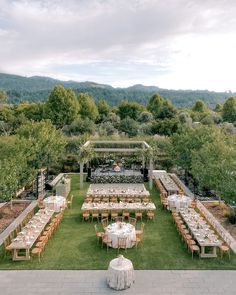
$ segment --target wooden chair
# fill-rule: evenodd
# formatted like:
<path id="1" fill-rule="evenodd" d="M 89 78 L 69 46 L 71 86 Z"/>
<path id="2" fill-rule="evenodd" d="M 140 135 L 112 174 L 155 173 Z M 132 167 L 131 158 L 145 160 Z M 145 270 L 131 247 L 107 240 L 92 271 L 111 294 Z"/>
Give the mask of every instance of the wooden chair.
<path id="1" fill-rule="evenodd" d="M 112 210 L 111 213 L 111 220 L 117 221 L 116 220 L 116 219 L 118 216 L 118 211 L 116 210 Z"/>
<path id="2" fill-rule="evenodd" d="M 137 246 L 141 243 L 142 239 L 142 236 L 141 235 L 137 235 L 136 233 L 136 239 L 131 241 L 134 246 L 135 246 L 135 247 L 137 251 Z"/>
<path id="3" fill-rule="evenodd" d="M 122 215 L 125 221 L 125 218 L 129 218 L 130 214 L 129 211 L 125 210 L 123 210 Z"/>
<path id="4" fill-rule="evenodd" d="M 107 249 L 108 252 L 108 248 L 109 246 L 112 247 L 112 240 L 110 239 L 109 238 L 107 234 L 104 234 L 102 238 L 102 248 L 104 243 L 105 245 L 106 243 Z"/>
<path id="5" fill-rule="evenodd" d="M 31 252 L 32 256 L 38 256 L 39 262 L 41 262 L 41 260 L 42 254 L 46 244 L 45 242 L 40 242 L 42 243 L 38 244 L 38 246 L 34 247 Z"/>
<path id="6" fill-rule="evenodd" d="M 134 197 L 134 201 L 137 203 L 141 203 L 141 199 L 136 197 L 135 199 Z"/>
<path id="7" fill-rule="evenodd" d="M 200 259 L 200 249 L 197 245 L 189 243 L 191 242 L 189 241 L 187 241 L 189 251 L 192 253 L 192 260 L 193 258 L 193 254 L 194 252 L 198 253 Z"/>
<path id="8" fill-rule="evenodd" d="M 96 218 L 98 223 L 99 221 L 99 211 L 97 210 L 92 210 L 91 213 L 92 219 L 92 223 L 95 217 Z"/>
<path id="9" fill-rule="evenodd" d="M 118 202 L 117 197 L 113 197 L 109 200 L 111 201 L 109 202 L 116 203 Z"/>
<path id="10" fill-rule="evenodd" d="M 230 260 L 230 247 L 229 243 L 227 244 L 228 243 L 224 243 L 220 246 L 219 247 L 221 255 L 221 259 L 222 259 L 224 254 L 227 253 L 228 253 L 228 255 Z"/>
<path id="11" fill-rule="evenodd" d="M 7 253 L 11 253 L 12 251 L 13 250 L 9 248 L 9 246 L 11 242 L 9 235 L 4 241 L 3 243 L 4 253 L 4 259 L 7 255 Z"/>
<path id="12" fill-rule="evenodd" d="M 143 214 L 141 210 L 137 210 L 136 212 L 135 210 L 135 217 L 138 221 L 139 218 L 142 222 L 142 218 Z"/>
<path id="13" fill-rule="evenodd" d="M 88 220 L 89 222 L 90 216 L 90 212 L 87 210 L 83 211 L 83 215 L 82 213 L 83 218 L 82 221 L 84 221 Z"/>
<path id="14" fill-rule="evenodd" d="M 90 203 L 94 200 L 90 197 L 86 197 L 85 200 L 86 203 Z"/>
<path id="15" fill-rule="evenodd" d="M 108 203 L 109 201 L 109 197 L 105 197 L 101 200 L 105 203 Z"/>
<path id="16" fill-rule="evenodd" d="M 94 199 L 94 203 L 99 203 L 101 200 L 101 198 L 99 197 L 95 197 Z"/>
<path id="17" fill-rule="evenodd" d="M 146 197 L 145 198 L 144 197 L 142 201 L 144 202 L 142 203 L 149 203 L 150 201 L 150 199 Z"/>
<path id="18" fill-rule="evenodd" d="M 135 218 L 129 217 L 129 223 L 133 225 L 135 228 L 137 220 L 136 218 Z"/>
<path id="19" fill-rule="evenodd" d="M 94 227 L 97 239 L 97 244 L 98 244 L 100 239 L 102 239 L 105 233 L 101 231 L 98 231 L 97 224 L 94 224 Z"/>
<path id="20" fill-rule="evenodd" d="M 108 218 L 103 218 L 101 221 L 103 228 L 104 230 L 108 225 Z"/>
<path id="21" fill-rule="evenodd" d="M 67 201 L 67 205 L 71 208 L 72 208 L 73 200 L 74 197 L 72 193 L 70 200 Z"/>
<path id="22" fill-rule="evenodd" d="M 124 221 L 124 217 L 122 216 L 118 216 L 115 218 L 115 222 L 123 222 Z"/>
<path id="23" fill-rule="evenodd" d="M 121 238 L 122 237 L 118 237 L 118 245 L 117 250 L 119 254 L 119 249 L 124 249 L 125 251 L 126 252 L 127 252 L 126 248 L 127 250 L 127 237 Z"/>
<path id="24" fill-rule="evenodd" d="M 106 218 L 110 217 L 109 216 L 109 211 L 104 209 L 105 210 L 101 210 L 101 219 Z"/>
<path id="25" fill-rule="evenodd" d="M 154 212 L 150 210 L 148 210 L 147 213 L 147 220 L 151 220 L 154 221 Z"/>
<path id="26" fill-rule="evenodd" d="M 144 231 L 145 224 L 142 222 L 141 221 L 141 226 L 140 230 L 136 230 L 135 233 L 136 231 L 136 235 L 142 235 Z"/>

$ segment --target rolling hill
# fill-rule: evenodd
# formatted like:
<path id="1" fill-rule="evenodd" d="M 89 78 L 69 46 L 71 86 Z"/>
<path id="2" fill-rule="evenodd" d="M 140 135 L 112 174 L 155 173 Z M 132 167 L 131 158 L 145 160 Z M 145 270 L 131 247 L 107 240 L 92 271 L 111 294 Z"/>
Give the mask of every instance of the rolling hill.
<path id="1" fill-rule="evenodd" d="M 207 103 L 210 107 L 214 107 L 218 103 L 223 103 L 227 97 L 236 95 L 234 93 L 220 92 L 214 92 L 206 90 L 174 90 L 164 89 L 154 86 L 144 86 L 140 84 L 125 88 L 115 88 L 109 85 L 102 84 L 86 81 L 87 82 L 64 81 L 59 80 L 47 77 L 40 76 L 26 77 L 15 75 L 0 73 L 0 88 L 6 91 L 8 95 L 10 103 L 17 103 L 23 101 L 35 102 L 38 101 L 45 101 L 54 86 L 60 84 L 67 88 L 71 88 L 78 94 L 82 92 L 86 92 L 93 96 L 96 101 L 102 98 L 106 99 L 110 105 L 114 105 L 123 99 L 127 99 L 130 101 L 135 101 L 144 105 L 146 105 L 151 95 L 155 93 L 158 93 L 171 101 L 178 107 L 189 107 L 193 105 L 196 100 L 201 99 Z"/>

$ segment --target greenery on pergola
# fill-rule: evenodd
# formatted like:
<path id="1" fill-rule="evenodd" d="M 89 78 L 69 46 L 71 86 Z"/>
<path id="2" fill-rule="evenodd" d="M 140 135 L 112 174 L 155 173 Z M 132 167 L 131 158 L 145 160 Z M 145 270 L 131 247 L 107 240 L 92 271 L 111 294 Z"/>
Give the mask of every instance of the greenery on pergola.
<path id="1" fill-rule="evenodd" d="M 79 159 L 80 167 L 80 188 L 84 187 L 83 186 L 83 166 L 95 156 L 99 155 L 110 154 L 131 155 L 135 155 L 133 154 L 139 155 L 142 160 L 143 166 L 144 167 L 145 160 L 149 160 L 149 182 L 150 190 L 152 187 L 152 182 L 153 160 L 153 152 L 151 147 L 144 141 L 130 141 L 126 140 L 120 141 L 110 140 L 112 141 L 106 140 L 92 140 L 87 142 L 80 148 L 80 161 Z"/>

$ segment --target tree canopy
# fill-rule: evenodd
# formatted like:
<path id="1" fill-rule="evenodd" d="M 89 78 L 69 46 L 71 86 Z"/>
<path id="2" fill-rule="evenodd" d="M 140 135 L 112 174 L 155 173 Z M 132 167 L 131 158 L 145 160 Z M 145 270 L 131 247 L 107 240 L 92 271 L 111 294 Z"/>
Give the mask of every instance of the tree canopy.
<path id="1" fill-rule="evenodd" d="M 65 125 L 70 124 L 75 120 L 79 113 L 80 107 L 77 99 L 75 94 L 72 90 L 68 89 L 65 89 L 63 86 L 59 85 L 54 87 L 50 94 L 47 103 L 46 101 L 46 105 L 48 113 L 48 117 L 57 127 L 61 127 Z"/>

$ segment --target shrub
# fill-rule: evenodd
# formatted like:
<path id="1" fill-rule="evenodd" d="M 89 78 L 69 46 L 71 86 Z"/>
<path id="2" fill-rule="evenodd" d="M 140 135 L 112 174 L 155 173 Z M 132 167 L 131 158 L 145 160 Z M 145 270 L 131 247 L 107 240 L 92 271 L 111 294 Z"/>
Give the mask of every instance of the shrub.
<path id="1" fill-rule="evenodd" d="M 232 224 L 236 224 L 236 210 L 234 209 L 231 211 L 230 212 L 228 217 L 228 221 Z"/>
<path id="2" fill-rule="evenodd" d="M 3 217 L 3 213 L 0 213 L 0 219 L 4 218 Z"/>

